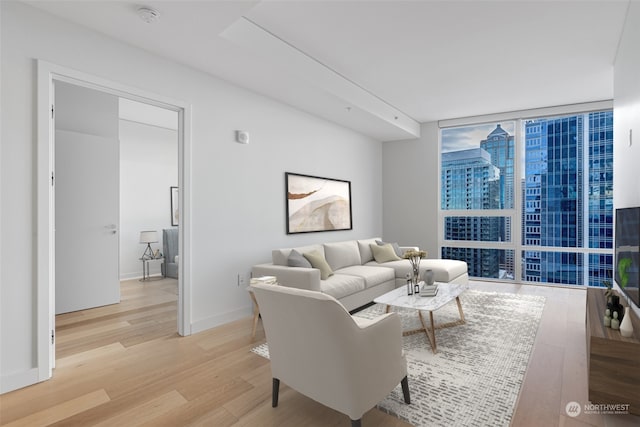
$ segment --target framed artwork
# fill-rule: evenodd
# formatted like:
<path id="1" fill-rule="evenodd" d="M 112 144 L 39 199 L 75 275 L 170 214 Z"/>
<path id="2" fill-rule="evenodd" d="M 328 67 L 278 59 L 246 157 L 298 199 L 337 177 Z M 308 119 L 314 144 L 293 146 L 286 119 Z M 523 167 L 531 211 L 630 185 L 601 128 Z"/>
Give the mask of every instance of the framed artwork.
<path id="1" fill-rule="evenodd" d="M 343 230 L 352 230 L 351 193 L 351 181 L 340 180 L 300 174 L 285 172 L 286 198 L 287 234 Z"/>
<path id="2" fill-rule="evenodd" d="M 179 206 L 178 191 L 178 187 L 173 187 L 173 185 L 170 189 L 170 194 L 171 216 L 171 226 L 178 226 L 179 222 Z"/>

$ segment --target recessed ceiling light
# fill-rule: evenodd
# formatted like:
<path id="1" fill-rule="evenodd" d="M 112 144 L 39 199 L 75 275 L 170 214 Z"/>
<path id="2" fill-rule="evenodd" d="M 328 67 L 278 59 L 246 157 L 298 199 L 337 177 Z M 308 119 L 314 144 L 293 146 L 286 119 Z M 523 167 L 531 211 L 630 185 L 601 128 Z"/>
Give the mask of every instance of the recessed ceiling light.
<path id="1" fill-rule="evenodd" d="M 157 22 L 159 20 L 160 14 L 157 10 L 151 8 L 145 7 L 140 7 L 137 11 L 139 17 L 145 22 L 150 24 L 153 23 Z"/>

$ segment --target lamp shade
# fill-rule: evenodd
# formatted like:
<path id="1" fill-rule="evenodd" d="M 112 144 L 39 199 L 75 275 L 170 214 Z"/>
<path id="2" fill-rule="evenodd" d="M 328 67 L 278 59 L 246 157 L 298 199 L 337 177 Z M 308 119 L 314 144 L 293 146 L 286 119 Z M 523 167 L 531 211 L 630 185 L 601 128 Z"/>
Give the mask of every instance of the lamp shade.
<path id="1" fill-rule="evenodd" d="M 158 235 L 157 231 L 141 231 L 140 234 L 140 243 L 153 243 L 158 242 Z"/>

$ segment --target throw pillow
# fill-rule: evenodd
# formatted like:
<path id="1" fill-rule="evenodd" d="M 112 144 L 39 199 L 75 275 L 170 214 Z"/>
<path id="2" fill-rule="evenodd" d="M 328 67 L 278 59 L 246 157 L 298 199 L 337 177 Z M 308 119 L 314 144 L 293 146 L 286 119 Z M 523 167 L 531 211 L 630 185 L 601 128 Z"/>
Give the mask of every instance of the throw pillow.
<path id="1" fill-rule="evenodd" d="M 331 268 L 321 253 L 317 251 L 311 251 L 302 255 L 309 261 L 313 268 L 319 269 L 321 274 L 321 279 L 324 280 L 328 279 L 330 276 L 334 274 Z"/>
<path id="2" fill-rule="evenodd" d="M 292 249 L 288 257 L 287 262 L 288 267 L 298 267 L 311 268 L 312 266 L 311 264 L 301 253 L 294 249 Z"/>
<path id="3" fill-rule="evenodd" d="M 394 250 L 394 251 L 398 257 L 402 258 L 403 254 L 402 251 L 397 243 L 393 242 L 395 243 L 388 243 L 390 244 L 391 244 Z M 388 244 L 380 240 L 376 240 L 376 242 L 380 247 L 386 244 Z"/>
<path id="4" fill-rule="evenodd" d="M 377 245 L 379 244 L 371 244 L 370 246 L 375 260 L 379 263 L 384 263 L 386 262 L 400 260 L 401 258 L 397 256 L 391 244 Z"/>

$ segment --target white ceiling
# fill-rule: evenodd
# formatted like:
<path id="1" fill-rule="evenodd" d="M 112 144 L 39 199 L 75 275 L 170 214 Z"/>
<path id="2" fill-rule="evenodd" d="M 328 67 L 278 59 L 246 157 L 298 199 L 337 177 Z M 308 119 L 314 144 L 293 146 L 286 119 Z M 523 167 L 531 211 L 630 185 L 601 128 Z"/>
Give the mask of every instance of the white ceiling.
<path id="1" fill-rule="evenodd" d="M 609 99 L 613 98 L 613 66 L 629 0 L 504 1 L 357 1 L 144 1 L 26 1 L 32 5 L 130 44 L 201 70 L 382 140 L 406 139 L 416 134 L 416 123 L 517 110 Z M 143 23 L 135 12 L 142 5 L 152 7 L 160 12 L 160 20 L 154 24 Z"/>

